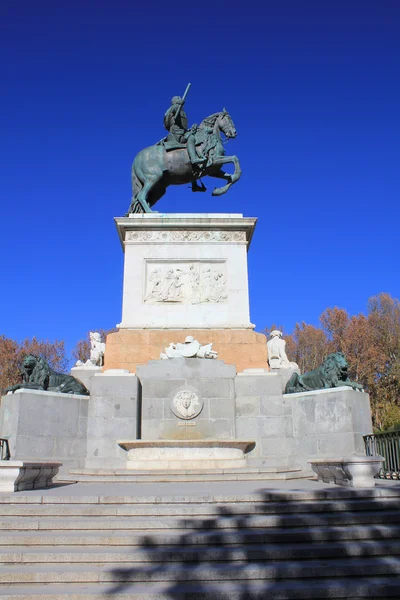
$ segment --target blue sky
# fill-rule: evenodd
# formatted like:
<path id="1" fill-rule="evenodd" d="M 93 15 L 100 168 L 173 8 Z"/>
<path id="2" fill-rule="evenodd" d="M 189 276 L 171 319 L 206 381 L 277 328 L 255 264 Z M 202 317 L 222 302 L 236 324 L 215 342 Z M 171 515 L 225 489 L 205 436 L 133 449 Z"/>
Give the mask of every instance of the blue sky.
<path id="1" fill-rule="evenodd" d="M 186 108 L 191 123 L 227 106 L 239 134 L 226 148 L 240 158 L 243 174 L 241 180 L 219 199 L 210 196 L 215 183 L 205 180 L 210 192 L 195 195 L 185 186 L 171 188 L 156 208 L 165 212 L 238 212 L 259 218 L 249 255 L 251 319 L 258 331 L 275 321 L 289 331 L 298 320 L 317 324 L 320 313 L 328 306 L 340 306 L 352 313 L 365 311 L 367 298 L 383 291 L 399 298 L 400 98 L 400 3 L 396 0 L 311 0 L 247 1 L 238 8 L 231 2 L 175 3 L 91 0 L 66 2 L 18 0 L 0 4 L 1 144 L 0 168 L 2 287 L 0 302 L 0 332 L 16 339 L 33 336 L 64 339 L 69 351 L 88 330 L 113 327 L 121 318 L 123 256 L 112 217 L 124 214 L 130 202 L 130 167 L 136 152 L 164 136 L 163 116 L 172 95 L 182 94 L 189 80 L 192 85 Z"/>

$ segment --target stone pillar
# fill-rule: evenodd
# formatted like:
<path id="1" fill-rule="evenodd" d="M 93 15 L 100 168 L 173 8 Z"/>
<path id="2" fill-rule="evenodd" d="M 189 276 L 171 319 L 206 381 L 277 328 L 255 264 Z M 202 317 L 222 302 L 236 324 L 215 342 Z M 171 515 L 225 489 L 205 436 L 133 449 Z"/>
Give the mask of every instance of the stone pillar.
<path id="1" fill-rule="evenodd" d="M 138 428 L 138 381 L 135 375 L 123 371 L 119 372 L 96 374 L 91 381 L 91 395 L 89 401 L 87 424 L 87 446 L 85 468 L 124 468 L 126 463 L 126 453 L 118 446 L 117 441 L 123 439 L 137 440 Z"/>
<path id="2" fill-rule="evenodd" d="M 247 459 L 249 466 L 262 467 L 292 468 L 296 463 L 293 447 L 293 422 L 290 402 L 283 398 L 283 390 L 286 383 L 287 374 L 285 369 L 281 369 L 274 372 L 249 370 L 238 375 L 235 380 L 236 400 L 236 434 L 239 439 L 248 439 L 250 435 L 256 442 L 256 446 Z"/>

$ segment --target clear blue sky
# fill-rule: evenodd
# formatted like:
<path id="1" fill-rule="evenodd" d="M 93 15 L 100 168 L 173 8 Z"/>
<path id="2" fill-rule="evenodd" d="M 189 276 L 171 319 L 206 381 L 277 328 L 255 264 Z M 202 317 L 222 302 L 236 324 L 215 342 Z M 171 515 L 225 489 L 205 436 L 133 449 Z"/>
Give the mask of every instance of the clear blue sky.
<path id="1" fill-rule="evenodd" d="M 1 267 L 0 332 L 18 340 L 26 336 L 64 339 L 69 351 L 88 330 L 112 327 L 121 320 L 122 273 L 123 257 L 113 220 L 126 211 L 131 197 L 130 166 L 137 151 L 163 137 L 163 116 L 172 95 L 182 94 L 188 81 L 193 82 L 186 109 L 192 123 L 226 106 L 234 120 L 239 136 L 227 146 L 241 161 L 243 177 L 226 195 L 216 199 L 209 194 L 193 194 L 186 186 L 171 188 L 156 208 L 165 212 L 239 212 L 259 219 L 249 256 L 251 318 L 259 330 L 275 321 L 290 330 L 297 320 L 318 323 L 318 316 L 326 307 L 337 305 L 353 313 L 364 311 L 368 297 L 383 291 L 400 296 L 399 270 L 400 188 L 400 2 L 396 0 L 290 0 L 231 2 L 134 2 L 130 0 L 46 1 L 18 0 L 0 3 L 1 137 L 0 185 L 1 203 Z"/>

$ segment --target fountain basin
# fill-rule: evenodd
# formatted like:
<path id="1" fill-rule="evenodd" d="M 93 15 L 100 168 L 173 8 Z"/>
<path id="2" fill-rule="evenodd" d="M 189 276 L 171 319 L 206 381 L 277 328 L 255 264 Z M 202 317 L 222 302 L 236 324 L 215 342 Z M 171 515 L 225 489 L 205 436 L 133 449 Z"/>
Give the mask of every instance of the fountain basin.
<path id="1" fill-rule="evenodd" d="M 213 469 L 238 468 L 247 467 L 246 454 L 255 448 L 255 441 L 243 440 L 130 440 L 117 442 L 119 446 L 128 452 L 126 468 L 137 470 L 184 469 L 199 469 L 204 470 Z"/>

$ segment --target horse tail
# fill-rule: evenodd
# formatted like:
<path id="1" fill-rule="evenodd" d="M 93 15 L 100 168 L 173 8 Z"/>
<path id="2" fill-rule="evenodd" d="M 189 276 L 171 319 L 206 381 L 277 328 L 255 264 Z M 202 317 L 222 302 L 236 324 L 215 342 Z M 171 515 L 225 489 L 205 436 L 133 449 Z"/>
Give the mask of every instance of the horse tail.
<path id="1" fill-rule="evenodd" d="M 138 193 L 142 190 L 143 186 L 142 182 L 140 180 L 137 175 L 135 167 L 135 163 L 133 163 L 132 168 L 131 174 L 132 178 L 132 197 L 135 198 L 137 197 Z"/>
<path id="2" fill-rule="evenodd" d="M 138 176 L 135 168 L 135 164 L 136 160 L 132 164 L 131 176 L 132 180 L 132 197 L 130 206 L 128 212 L 126 216 L 132 213 L 138 213 L 143 212 L 143 210 L 140 203 L 136 200 L 138 195 L 143 188 L 143 185 Z"/>
<path id="3" fill-rule="evenodd" d="M 295 373 L 297 372 L 293 373 L 287 384 L 286 384 L 284 393 L 295 393 L 299 391 L 298 389 L 299 383 L 299 377 L 297 373 Z"/>

